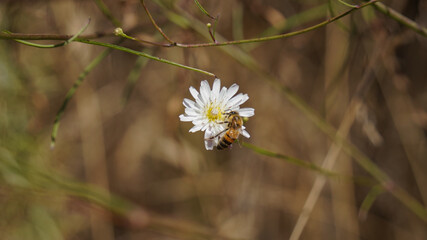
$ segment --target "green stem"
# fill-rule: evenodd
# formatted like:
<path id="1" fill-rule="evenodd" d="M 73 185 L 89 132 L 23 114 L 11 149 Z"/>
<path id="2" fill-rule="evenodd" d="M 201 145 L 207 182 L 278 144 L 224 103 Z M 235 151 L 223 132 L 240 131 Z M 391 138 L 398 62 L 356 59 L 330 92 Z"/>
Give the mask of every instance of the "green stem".
<path id="1" fill-rule="evenodd" d="M 3 30 L 0 34 L 0 39 L 8 39 L 15 40 L 13 39 L 26 40 L 65 40 L 69 39 L 73 37 L 73 35 L 63 34 L 37 34 L 17 33 L 13 33 L 9 31 L 5 30 Z M 91 34 L 79 35 L 80 37 L 77 38 L 88 39 L 100 38 L 102 37 L 115 35 L 110 31 L 107 32 L 100 32 Z"/>
<path id="2" fill-rule="evenodd" d="M 78 39 L 75 41 L 77 41 L 88 44 L 101 46 L 114 49 L 133 54 L 151 59 L 157 61 L 175 66 L 200 73 L 201 73 L 214 77 L 216 77 L 216 75 L 207 71 L 191 67 L 174 62 L 168 60 L 153 56 L 148 54 L 120 46 L 108 43 L 98 42 L 90 40 L 84 39 Z"/>
<path id="3" fill-rule="evenodd" d="M 304 28 L 304 29 L 288 33 L 278 35 L 248 39 L 231 41 L 219 42 L 214 41 L 210 43 L 188 44 L 178 43 L 174 42 L 168 38 L 161 30 L 154 21 L 150 14 L 148 10 L 143 3 L 143 0 L 140 0 L 142 3 L 150 19 L 154 25 L 171 44 L 167 47 L 171 47 L 175 46 L 183 48 L 213 47 L 217 46 L 236 45 L 261 42 L 287 38 L 295 36 L 318 29 L 340 19 L 354 11 L 365 7 L 377 2 L 377 0 L 372 0 L 363 4 L 359 6 L 355 6 L 349 10 L 341 14 L 310 27 Z M 142 40 L 132 37 L 127 36 L 127 38 L 145 43 L 149 43 L 148 41 Z"/>
<path id="4" fill-rule="evenodd" d="M 366 219 L 367 213 L 368 215 L 369 210 L 379 195 L 385 192 L 385 190 L 383 186 L 381 185 L 375 185 L 367 195 L 363 201 L 360 208 L 359 213 L 359 217 L 362 219 Z"/>
<path id="5" fill-rule="evenodd" d="M 376 184 L 375 180 L 369 177 L 359 176 L 351 176 L 340 174 L 318 166 L 315 164 L 296 158 L 273 152 L 246 142 L 242 142 L 242 145 L 261 155 L 279 159 L 283 160 L 292 164 L 312 170 L 317 172 L 328 177 L 331 177 L 338 180 L 349 180 L 361 185 L 366 186 L 372 186 Z"/>
<path id="6" fill-rule="evenodd" d="M 185 48 L 206 47 L 217 46 L 234 45 L 252 43 L 268 41 L 280 39 L 287 38 L 295 36 L 318 29 L 345 16 L 356 10 L 363 8 L 377 2 L 377 0 L 373 0 L 355 7 L 341 14 L 310 27 L 304 28 L 304 29 L 288 33 L 272 36 L 249 39 L 223 42 L 217 43 L 213 43 L 191 44 L 183 44 L 177 43 L 176 46 Z"/>
<path id="7" fill-rule="evenodd" d="M 39 44 L 33 43 L 26 41 L 18 39 L 15 39 L 15 41 L 23 44 L 26 45 L 39 48 L 54 48 L 64 46 L 72 42 L 73 41 L 86 30 L 89 25 L 90 21 L 90 17 L 86 25 L 79 30 L 79 32 L 72 36 L 72 37 L 61 43 L 55 44 Z M 4 32 L 2 33 L 11 34 L 11 32 L 7 31 L 2 31 Z"/>
<path id="8" fill-rule="evenodd" d="M 242 146 L 246 147 L 259 154 L 271 157 L 280 159 L 305 168 L 313 170 L 327 176 L 331 177 L 336 176 L 334 177 L 339 176 L 339 174 L 320 167 L 310 162 L 305 161 L 278 153 L 272 152 L 254 145 L 246 142 L 242 142 Z"/>
<path id="9" fill-rule="evenodd" d="M 342 0 L 339 0 L 337 1 L 344 5 L 348 7 L 353 8 L 357 7 L 357 5 L 352 5 Z"/>
<path id="10" fill-rule="evenodd" d="M 203 7 L 198 0 L 194 0 L 194 1 L 197 6 L 205 15 L 214 20 L 216 20 L 216 18 L 210 15 Z"/>
<path id="11" fill-rule="evenodd" d="M 400 13 L 389 7 L 380 2 L 375 2 L 374 6 L 377 10 L 390 17 L 403 25 L 413 30 L 419 34 L 425 37 L 427 37 L 427 28 L 421 26 L 412 20 L 408 18 Z"/>
<path id="12" fill-rule="evenodd" d="M 169 43 L 160 43 L 148 41 L 143 39 L 139 39 L 128 35 L 124 33 L 122 28 L 117 28 L 114 30 L 114 34 L 117 36 L 119 36 L 130 40 L 139 42 L 142 44 L 153 45 L 163 47 L 171 47 L 175 45 L 173 44 Z"/>

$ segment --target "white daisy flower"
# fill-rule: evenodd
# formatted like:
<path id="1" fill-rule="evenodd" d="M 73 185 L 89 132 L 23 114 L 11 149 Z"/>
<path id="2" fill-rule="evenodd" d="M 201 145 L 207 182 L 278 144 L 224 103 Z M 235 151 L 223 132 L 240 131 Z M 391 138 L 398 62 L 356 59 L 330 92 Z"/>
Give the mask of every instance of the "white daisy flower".
<path id="1" fill-rule="evenodd" d="M 195 101 L 184 98 L 183 104 L 185 107 L 185 114 L 181 114 L 179 117 L 182 122 L 191 122 L 195 125 L 188 131 L 190 132 L 205 131 L 204 140 L 206 149 L 211 150 L 218 145 L 219 135 L 224 134 L 228 124 L 223 122 L 226 120 L 227 114 L 233 111 L 238 113 L 242 117 L 250 117 L 254 116 L 254 108 L 240 108 L 240 105 L 247 101 L 249 98 L 247 94 L 240 93 L 235 96 L 239 88 L 238 84 L 234 84 L 229 88 L 223 87 L 220 91 L 220 79 L 215 79 L 211 90 L 207 80 L 201 81 L 200 93 L 194 87 L 190 87 L 189 90 Z M 250 136 L 243 125 L 240 134 L 249 139 Z"/>

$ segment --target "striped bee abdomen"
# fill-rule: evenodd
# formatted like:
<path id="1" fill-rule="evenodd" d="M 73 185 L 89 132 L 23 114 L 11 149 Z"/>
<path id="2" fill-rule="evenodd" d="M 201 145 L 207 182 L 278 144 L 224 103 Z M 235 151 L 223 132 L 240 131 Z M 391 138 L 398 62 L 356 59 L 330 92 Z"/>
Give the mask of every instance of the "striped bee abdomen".
<path id="1" fill-rule="evenodd" d="M 220 140 L 217 146 L 218 151 L 219 150 L 222 150 L 229 147 L 229 146 L 237 139 L 235 138 L 230 137 L 229 132 L 228 134 L 228 130 Z"/>
<path id="2" fill-rule="evenodd" d="M 232 111 L 228 113 L 227 114 L 227 119 L 226 123 L 228 123 L 228 127 L 225 131 L 225 133 L 220 139 L 217 145 L 217 149 L 220 150 L 227 148 L 238 138 L 243 125 L 243 121 L 242 117 L 237 113 L 239 112 Z"/>

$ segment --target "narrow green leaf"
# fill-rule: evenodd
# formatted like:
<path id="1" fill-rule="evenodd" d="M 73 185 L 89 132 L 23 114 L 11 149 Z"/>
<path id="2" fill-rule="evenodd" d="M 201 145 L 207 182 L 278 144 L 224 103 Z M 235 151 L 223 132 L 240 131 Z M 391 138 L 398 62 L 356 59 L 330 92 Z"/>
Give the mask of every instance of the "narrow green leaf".
<path id="1" fill-rule="evenodd" d="M 69 101 L 73 96 L 78 87 L 79 87 L 87 75 L 106 57 L 111 53 L 112 49 L 106 49 L 100 54 L 90 63 L 86 67 L 75 82 L 72 87 L 67 93 L 65 99 L 57 113 L 55 119 L 51 135 L 51 148 L 54 148 L 61 118 L 64 113 Z"/>
<path id="2" fill-rule="evenodd" d="M 353 5 L 346 2 L 342 0 L 339 0 L 337 1 L 344 5 L 351 8 L 357 8 L 358 6 L 357 5 Z"/>
<path id="3" fill-rule="evenodd" d="M 366 219 L 366 217 L 371 207 L 379 195 L 386 191 L 382 185 L 377 185 L 372 188 L 363 201 L 359 211 L 359 217 L 362 219 Z"/>
<path id="4" fill-rule="evenodd" d="M 84 43 L 101 46 L 109 48 L 114 49 L 133 54 L 151 59 L 157 61 L 175 66 L 200 73 L 208 75 L 213 77 L 217 77 L 212 73 L 207 71 L 192 67 L 181 64 L 168 60 L 153 56 L 146 53 L 134 50 L 128 48 L 113 44 L 100 42 L 84 39 L 78 39 L 77 41 Z"/>
<path id="5" fill-rule="evenodd" d="M 74 35 L 69 39 L 61 43 L 55 44 L 38 44 L 27 41 L 16 39 L 15 40 L 15 41 L 23 44 L 29 46 L 40 48 L 54 48 L 64 46 L 72 42 L 73 41 L 87 29 L 91 20 L 89 19 L 86 25 L 79 30 L 79 32 Z M 7 31 L 3 31 L 3 33 L 9 34 L 12 32 Z"/>
<path id="6" fill-rule="evenodd" d="M 216 19 L 216 18 L 211 16 L 203 7 L 199 2 L 198 0 L 194 0 L 195 3 L 200 10 L 207 16 L 212 19 Z"/>
<path id="7" fill-rule="evenodd" d="M 339 175 L 339 174 L 320 167 L 315 164 L 292 157 L 273 152 L 267 150 L 248 143 L 246 142 L 242 142 L 243 146 L 248 148 L 259 154 L 271 157 L 280 159 L 288 162 L 308 169 L 313 170 L 327 176 L 334 177 L 340 176 Z"/>

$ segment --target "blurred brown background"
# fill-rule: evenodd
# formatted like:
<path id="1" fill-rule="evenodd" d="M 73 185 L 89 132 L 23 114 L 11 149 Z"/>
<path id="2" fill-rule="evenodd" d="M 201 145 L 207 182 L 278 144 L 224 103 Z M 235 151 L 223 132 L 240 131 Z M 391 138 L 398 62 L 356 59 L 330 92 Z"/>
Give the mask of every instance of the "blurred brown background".
<path id="1" fill-rule="evenodd" d="M 182 98 L 191 98 L 188 87 L 200 88 L 200 80 L 207 79 L 212 84 L 214 78 L 155 61 L 146 61 L 128 53 L 114 51 L 88 75 L 70 102 L 61 121 L 55 149 L 49 150 L 50 136 L 55 116 L 68 91 L 86 66 L 105 49 L 76 42 L 53 50 L 34 48 L 4 39 L 0 43 L 0 144 L 1 148 L 0 183 L 0 239 L 287 239 L 296 234 L 297 224 L 314 183 L 321 175 L 314 171 L 257 153 L 236 143 L 230 151 L 208 151 L 204 149 L 202 133 L 187 133 L 193 124 L 180 122 L 178 117 L 184 110 Z M 308 161 L 321 166 L 325 159 L 332 158 L 333 171 L 343 175 L 373 178 L 347 154 L 342 153 L 298 104 L 304 103 L 327 122 L 338 129 L 342 123 L 349 124 L 347 137 L 397 184 L 424 205 L 427 200 L 426 128 L 427 124 L 427 39 L 404 27 L 369 6 L 320 29 L 291 38 L 245 45 L 189 49 L 146 46 L 127 40 L 121 45 L 176 62 L 206 70 L 217 75 L 226 87 L 236 82 L 250 98 L 242 107 L 255 107 L 255 115 L 245 124 L 252 138 L 243 140 L 268 150 Z M 427 239 L 427 224 L 387 191 L 379 195 L 367 213 L 359 210 L 372 185 L 353 181 L 349 178 L 326 178 L 326 183 L 305 226 L 301 228 L 301 239 Z M 283 33 L 313 25 L 349 9 L 336 1 L 296 0 L 239 0 L 205 1 L 200 3 L 214 16 L 219 16 L 216 32 L 218 39 L 236 40 Z M 74 34 L 91 18 L 87 33 L 103 32 L 111 34 L 96 41 L 113 42 L 118 38 L 112 35 L 114 27 L 93 1 L 66 0 L 24 1 L 2 0 L 0 4 L 0 29 L 18 33 Z M 192 0 L 147 1 L 146 5 L 157 22 L 171 39 L 180 43 L 210 42 L 205 24 L 213 21 L 203 14 Z M 141 216 L 131 210 L 124 219 L 96 202 L 65 193 L 47 184 L 35 185 L 34 172 L 52 173 L 54 183 L 56 174 L 103 189 L 132 203 L 148 214 L 159 217 L 159 224 L 135 224 Z M 166 43 L 151 24 L 138 0 L 104 1 L 125 31 L 136 37 Z M 427 26 L 427 1 L 390 0 L 383 2 L 421 25 Z M 289 94 L 278 86 L 287 86 L 300 100 L 292 101 Z M 358 105 L 353 112 L 351 102 L 355 98 Z M 136 80 L 133 89 L 128 78 Z M 132 68 L 137 75 L 130 78 Z"/>

